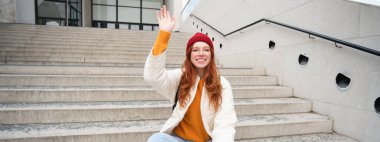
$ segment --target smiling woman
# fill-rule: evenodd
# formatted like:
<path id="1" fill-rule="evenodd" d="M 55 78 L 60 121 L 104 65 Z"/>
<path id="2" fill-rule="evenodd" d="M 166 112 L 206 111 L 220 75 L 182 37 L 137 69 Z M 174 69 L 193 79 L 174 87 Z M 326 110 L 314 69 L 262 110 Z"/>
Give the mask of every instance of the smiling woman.
<path id="1" fill-rule="evenodd" d="M 236 115 L 234 107 L 232 90 L 228 81 L 218 73 L 214 60 L 214 47 L 210 38 L 206 35 L 202 33 L 195 33 L 189 40 L 186 49 L 186 58 L 181 69 L 169 70 L 165 70 L 166 50 L 170 36 L 175 24 L 175 19 L 172 19 L 169 12 L 164 5 L 156 15 L 159 25 L 160 31 L 153 48 L 146 61 L 144 69 L 144 78 L 159 94 L 164 96 L 169 99 L 174 103 L 179 104 L 174 107 L 172 115 L 166 122 L 160 131 L 149 138 L 148 142 L 169 142 L 194 141 L 198 142 L 211 141 L 221 141 L 225 142 L 234 141 L 235 131 Z M 173 98 L 178 97 L 178 101 Z"/>
<path id="2" fill-rule="evenodd" d="M 197 42 L 193 45 L 191 55 L 191 60 L 193 64 L 198 70 L 198 72 L 202 72 L 203 72 L 205 67 L 210 63 L 211 54 L 210 51 L 210 47 L 204 42 Z M 204 73 L 200 73 L 202 74 Z"/>

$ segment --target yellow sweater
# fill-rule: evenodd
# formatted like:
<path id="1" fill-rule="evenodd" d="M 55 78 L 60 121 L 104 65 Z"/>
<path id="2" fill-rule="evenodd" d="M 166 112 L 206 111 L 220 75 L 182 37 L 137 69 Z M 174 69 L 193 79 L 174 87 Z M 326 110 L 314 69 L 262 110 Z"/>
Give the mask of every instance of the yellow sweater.
<path id="1" fill-rule="evenodd" d="M 209 135 L 207 133 L 203 125 L 200 107 L 201 98 L 204 84 L 204 80 L 202 78 L 199 82 L 194 100 L 193 101 L 190 105 L 184 117 L 177 127 L 174 128 L 173 133 L 179 136 L 184 139 L 193 141 L 198 142 L 203 142 L 207 141 L 211 139 Z M 160 31 L 153 48 L 152 52 L 153 56 L 158 55 L 166 50 L 170 36 L 170 32 Z"/>

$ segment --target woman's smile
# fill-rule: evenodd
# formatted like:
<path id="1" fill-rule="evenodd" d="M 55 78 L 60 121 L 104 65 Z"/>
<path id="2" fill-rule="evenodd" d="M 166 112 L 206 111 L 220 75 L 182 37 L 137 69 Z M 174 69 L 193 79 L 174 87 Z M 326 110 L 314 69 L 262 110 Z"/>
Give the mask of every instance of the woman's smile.
<path id="1" fill-rule="evenodd" d="M 194 43 L 191 50 L 191 61 L 194 66 L 199 69 L 202 69 L 206 67 L 210 62 L 211 58 L 211 54 L 210 47 L 207 43 L 203 42 L 198 42 Z"/>

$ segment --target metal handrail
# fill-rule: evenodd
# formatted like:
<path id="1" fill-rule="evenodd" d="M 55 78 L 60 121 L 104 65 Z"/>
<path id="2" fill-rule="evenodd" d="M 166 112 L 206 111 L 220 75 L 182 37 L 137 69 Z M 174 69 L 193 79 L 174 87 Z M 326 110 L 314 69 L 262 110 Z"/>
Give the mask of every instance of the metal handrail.
<path id="1" fill-rule="evenodd" d="M 196 18 L 217 32 L 225 37 L 247 28 L 254 25 L 264 21 L 266 22 L 276 24 L 285 27 L 301 32 L 309 34 L 309 38 L 312 35 L 335 43 L 335 46 L 339 47 L 338 46 L 337 44 L 345 45 L 346 46 L 359 50 L 375 55 L 380 56 L 380 51 L 379 51 L 372 49 L 359 45 L 348 42 L 335 38 L 325 35 L 311 31 L 296 27 L 285 24 L 278 22 L 270 20 L 264 18 L 254 22 L 236 30 L 226 34 L 224 34 L 205 22 L 193 14 L 189 15 Z"/>

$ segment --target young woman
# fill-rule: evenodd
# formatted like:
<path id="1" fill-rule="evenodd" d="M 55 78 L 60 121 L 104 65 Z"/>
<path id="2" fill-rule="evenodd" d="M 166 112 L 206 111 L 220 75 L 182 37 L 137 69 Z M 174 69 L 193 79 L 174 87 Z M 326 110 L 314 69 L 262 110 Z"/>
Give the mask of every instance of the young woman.
<path id="1" fill-rule="evenodd" d="M 214 47 L 212 42 L 208 36 L 201 33 L 197 33 L 189 39 L 186 49 L 186 58 L 181 69 L 169 70 L 165 70 L 166 50 L 169 39 L 175 23 L 175 19 L 171 17 L 165 6 L 156 14 L 158 20 L 160 31 L 153 48 L 147 58 L 144 69 L 144 79 L 160 94 L 171 100 L 172 102 L 177 104 L 173 111 L 172 115 L 163 126 L 159 133 L 154 134 L 147 140 L 150 142 L 173 142 L 190 141 L 203 142 L 207 141 L 220 142 L 225 142 L 234 141 L 236 117 L 233 100 L 233 96 L 231 87 L 229 83 L 224 77 L 220 76 L 216 67 L 214 60 Z M 175 95 L 177 94 L 178 89 L 178 101 L 174 102 Z"/>

